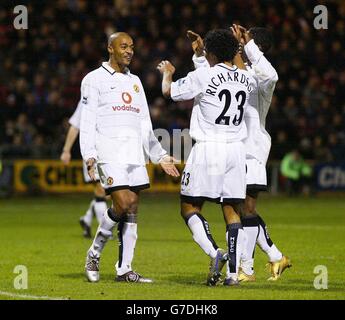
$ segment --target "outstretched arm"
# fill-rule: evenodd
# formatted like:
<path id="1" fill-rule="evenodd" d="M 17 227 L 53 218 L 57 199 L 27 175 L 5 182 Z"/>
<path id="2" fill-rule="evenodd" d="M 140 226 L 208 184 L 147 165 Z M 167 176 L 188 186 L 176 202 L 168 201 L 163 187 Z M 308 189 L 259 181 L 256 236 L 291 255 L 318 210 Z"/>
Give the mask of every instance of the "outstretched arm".
<path id="1" fill-rule="evenodd" d="M 154 163 L 159 163 L 166 174 L 176 177 L 180 176 L 179 172 L 175 166 L 176 161 L 173 157 L 169 156 L 163 148 L 153 132 L 152 123 L 147 102 L 145 92 L 140 82 L 142 98 L 141 130 L 144 151 Z"/>

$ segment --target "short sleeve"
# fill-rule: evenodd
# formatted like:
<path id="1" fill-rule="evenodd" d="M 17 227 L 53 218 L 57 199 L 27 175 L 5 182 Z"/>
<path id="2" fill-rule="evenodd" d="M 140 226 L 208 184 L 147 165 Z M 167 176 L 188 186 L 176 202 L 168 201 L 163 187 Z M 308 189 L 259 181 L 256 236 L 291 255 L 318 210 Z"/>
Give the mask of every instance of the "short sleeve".
<path id="1" fill-rule="evenodd" d="M 190 100 L 197 96 L 198 94 L 202 92 L 201 84 L 198 78 L 197 70 L 187 74 L 187 76 L 176 81 L 171 84 L 171 98 L 175 101 L 179 101 Z"/>

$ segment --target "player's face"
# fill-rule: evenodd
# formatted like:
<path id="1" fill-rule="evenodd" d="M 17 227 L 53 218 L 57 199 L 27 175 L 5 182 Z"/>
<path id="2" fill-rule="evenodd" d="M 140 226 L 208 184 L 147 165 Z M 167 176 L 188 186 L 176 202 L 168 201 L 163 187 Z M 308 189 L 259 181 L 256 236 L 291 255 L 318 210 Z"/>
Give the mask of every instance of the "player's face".
<path id="1" fill-rule="evenodd" d="M 131 62 L 134 52 L 134 46 L 132 38 L 126 35 L 124 35 L 117 38 L 112 42 L 111 46 L 113 50 L 113 55 L 116 62 L 120 65 L 128 66 Z"/>

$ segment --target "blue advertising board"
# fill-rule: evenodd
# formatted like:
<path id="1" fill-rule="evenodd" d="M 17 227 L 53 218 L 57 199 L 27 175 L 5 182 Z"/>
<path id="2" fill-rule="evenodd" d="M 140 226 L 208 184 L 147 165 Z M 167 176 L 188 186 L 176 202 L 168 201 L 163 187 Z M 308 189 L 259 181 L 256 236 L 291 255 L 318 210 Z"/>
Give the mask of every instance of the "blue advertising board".
<path id="1" fill-rule="evenodd" d="M 341 163 L 322 163 L 318 164 L 314 167 L 316 179 L 316 188 L 321 191 L 345 191 L 345 162 Z"/>

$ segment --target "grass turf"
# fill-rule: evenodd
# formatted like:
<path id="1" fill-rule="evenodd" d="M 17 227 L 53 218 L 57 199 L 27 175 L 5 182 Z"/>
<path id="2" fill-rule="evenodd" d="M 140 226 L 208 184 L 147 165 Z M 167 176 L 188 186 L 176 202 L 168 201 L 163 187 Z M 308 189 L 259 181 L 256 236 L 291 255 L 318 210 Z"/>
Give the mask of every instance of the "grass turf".
<path id="1" fill-rule="evenodd" d="M 265 269 L 266 257 L 257 247 L 255 267 L 258 282 L 243 284 L 237 288 L 220 286 L 211 288 L 204 285 L 209 259 L 193 241 L 190 233 L 179 214 L 179 201 L 177 195 L 151 195 L 143 193 L 139 213 L 139 234 L 133 266 L 135 270 L 156 281 L 152 284 L 131 284 L 114 282 L 114 264 L 117 258 L 118 249 L 117 240 L 109 241 L 102 256 L 101 263 L 101 281 L 97 283 L 88 283 L 84 276 L 85 254 L 92 241 L 82 238 L 78 220 L 87 208 L 90 198 L 85 195 L 74 195 L 27 198 L 0 199 L 0 241 L 1 245 L 0 274 L 0 291 L 19 294 L 77 299 L 146 299 L 154 300 L 169 299 L 221 299 L 345 299 L 345 272 L 344 268 L 345 254 L 345 201 L 341 197 L 291 198 L 263 196 L 259 200 L 259 211 L 269 227 L 271 237 L 277 246 L 292 259 L 293 267 L 285 272 L 279 281 L 274 283 L 265 281 L 269 275 Z M 214 204 L 206 204 L 203 212 L 209 223 L 214 237 L 221 247 L 226 247 L 224 222 L 219 207 Z M 316 276 L 313 272 L 316 265 L 325 265 L 328 270 L 328 290 L 315 290 L 313 283 Z M 16 290 L 13 285 L 16 275 L 14 269 L 16 265 L 25 265 L 28 270 L 28 290 Z M 23 299 L 19 297 L 12 297 L 0 294 L 0 299 Z M 94 221 L 93 232 L 97 229 Z"/>

